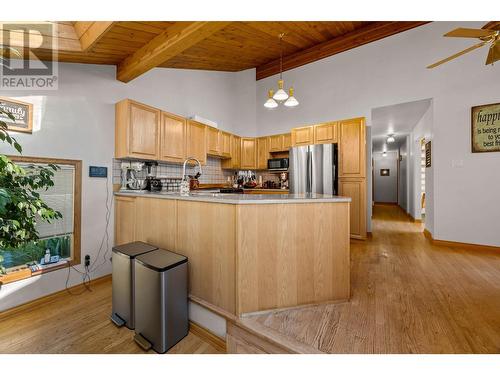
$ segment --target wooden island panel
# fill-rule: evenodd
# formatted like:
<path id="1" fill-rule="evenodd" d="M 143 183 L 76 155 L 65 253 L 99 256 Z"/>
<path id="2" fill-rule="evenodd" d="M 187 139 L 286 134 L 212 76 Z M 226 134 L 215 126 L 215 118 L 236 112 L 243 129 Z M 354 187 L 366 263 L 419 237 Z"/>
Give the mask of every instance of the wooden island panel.
<path id="1" fill-rule="evenodd" d="M 335 203 L 247 205 L 237 206 L 237 313 L 241 314 L 258 311 L 322 302 L 348 300 L 350 291 L 349 268 L 349 203 Z"/>
<path id="2" fill-rule="evenodd" d="M 235 205 L 182 201 L 177 201 L 177 209 L 178 227 L 176 252 L 189 257 L 189 282 L 191 294 L 232 314 L 236 312 L 235 291 L 235 210 Z"/>
<path id="3" fill-rule="evenodd" d="M 138 197 L 135 204 L 136 225 L 135 226 L 135 238 L 136 240 L 145 242 L 163 249 L 175 252 L 176 247 L 177 225 L 177 202 L 174 200 L 170 200 L 154 198 Z"/>

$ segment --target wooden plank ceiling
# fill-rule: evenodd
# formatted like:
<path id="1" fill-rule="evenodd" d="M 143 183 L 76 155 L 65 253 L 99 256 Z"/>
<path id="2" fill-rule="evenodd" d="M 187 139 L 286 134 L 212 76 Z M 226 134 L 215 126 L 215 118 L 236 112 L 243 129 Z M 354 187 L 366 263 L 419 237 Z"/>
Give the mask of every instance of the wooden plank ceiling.
<path id="1" fill-rule="evenodd" d="M 213 70 L 234 72 L 256 67 L 256 79 L 260 79 L 279 73 L 280 48 L 283 49 L 285 71 L 421 25 L 427 22 L 401 22 L 397 21 L 383 22 L 360 21 L 304 22 L 210 22 L 126 21 L 118 22 L 92 21 L 57 22 L 57 43 L 58 60 L 64 62 L 117 65 L 117 79 L 127 82 L 154 67 Z M 21 46 L 22 33 L 19 40 L 11 37 L 9 45 L 15 48 Z M 50 55 L 50 51 L 42 45 L 38 55 L 47 59 Z M 281 48 L 278 36 L 281 32 L 285 34 Z"/>

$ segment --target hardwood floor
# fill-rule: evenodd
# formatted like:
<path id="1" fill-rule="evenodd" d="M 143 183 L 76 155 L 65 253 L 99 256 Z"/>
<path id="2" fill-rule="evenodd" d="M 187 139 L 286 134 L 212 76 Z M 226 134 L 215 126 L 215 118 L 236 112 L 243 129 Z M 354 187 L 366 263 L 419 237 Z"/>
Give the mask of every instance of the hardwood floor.
<path id="1" fill-rule="evenodd" d="M 107 280 L 92 286 L 92 292 L 87 291 L 77 296 L 63 294 L 42 305 L 0 320 L 0 353 L 97 353 L 120 353 L 124 354 L 145 353 L 133 340 L 134 332 L 124 327 L 118 328 L 109 320 L 111 308 L 111 281 Z M 173 354 L 219 354 L 220 350 L 191 331 L 187 336 L 167 352 Z M 155 353 L 151 350 L 147 353 Z"/>
<path id="2" fill-rule="evenodd" d="M 494 250 L 474 251 L 457 248 L 432 245 L 422 234 L 422 224 L 412 223 L 398 206 L 376 205 L 374 211 L 373 238 L 367 241 L 351 241 L 351 271 L 352 297 L 349 303 L 323 305 L 271 313 L 244 318 L 240 322 L 251 328 L 266 334 L 286 335 L 302 344 L 306 344 L 327 353 L 500 353 L 500 253 Z"/>

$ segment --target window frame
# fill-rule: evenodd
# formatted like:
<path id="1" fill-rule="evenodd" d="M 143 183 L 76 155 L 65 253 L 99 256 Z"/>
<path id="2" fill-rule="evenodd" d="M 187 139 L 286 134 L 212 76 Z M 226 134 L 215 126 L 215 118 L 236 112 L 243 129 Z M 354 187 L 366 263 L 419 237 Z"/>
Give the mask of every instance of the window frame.
<path id="1" fill-rule="evenodd" d="M 69 264 L 73 266 L 81 264 L 81 197 L 82 175 L 82 160 L 25 156 L 5 155 L 12 161 L 16 163 L 51 164 L 56 164 L 70 165 L 74 167 L 74 191 L 73 228 L 73 247 L 71 257 Z M 67 267 L 67 264 L 55 264 L 57 265 L 33 272 L 28 268 L 23 268 L 17 271 L 10 272 L 5 275 L 0 275 L 0 285 L 28 278 Z"/>

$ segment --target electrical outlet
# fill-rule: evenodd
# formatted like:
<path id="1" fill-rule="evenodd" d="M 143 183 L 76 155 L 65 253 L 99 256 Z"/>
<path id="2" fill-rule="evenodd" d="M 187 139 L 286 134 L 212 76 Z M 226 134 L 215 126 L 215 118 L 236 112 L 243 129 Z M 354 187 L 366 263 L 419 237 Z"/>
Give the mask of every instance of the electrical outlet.
<path id="1" fill-rule="evenodd" d="M 84 259 L 85 259 L 84 263 L 85 267 L 91 266 L 90 265 L 90 255 L 86 254 Z"/>

